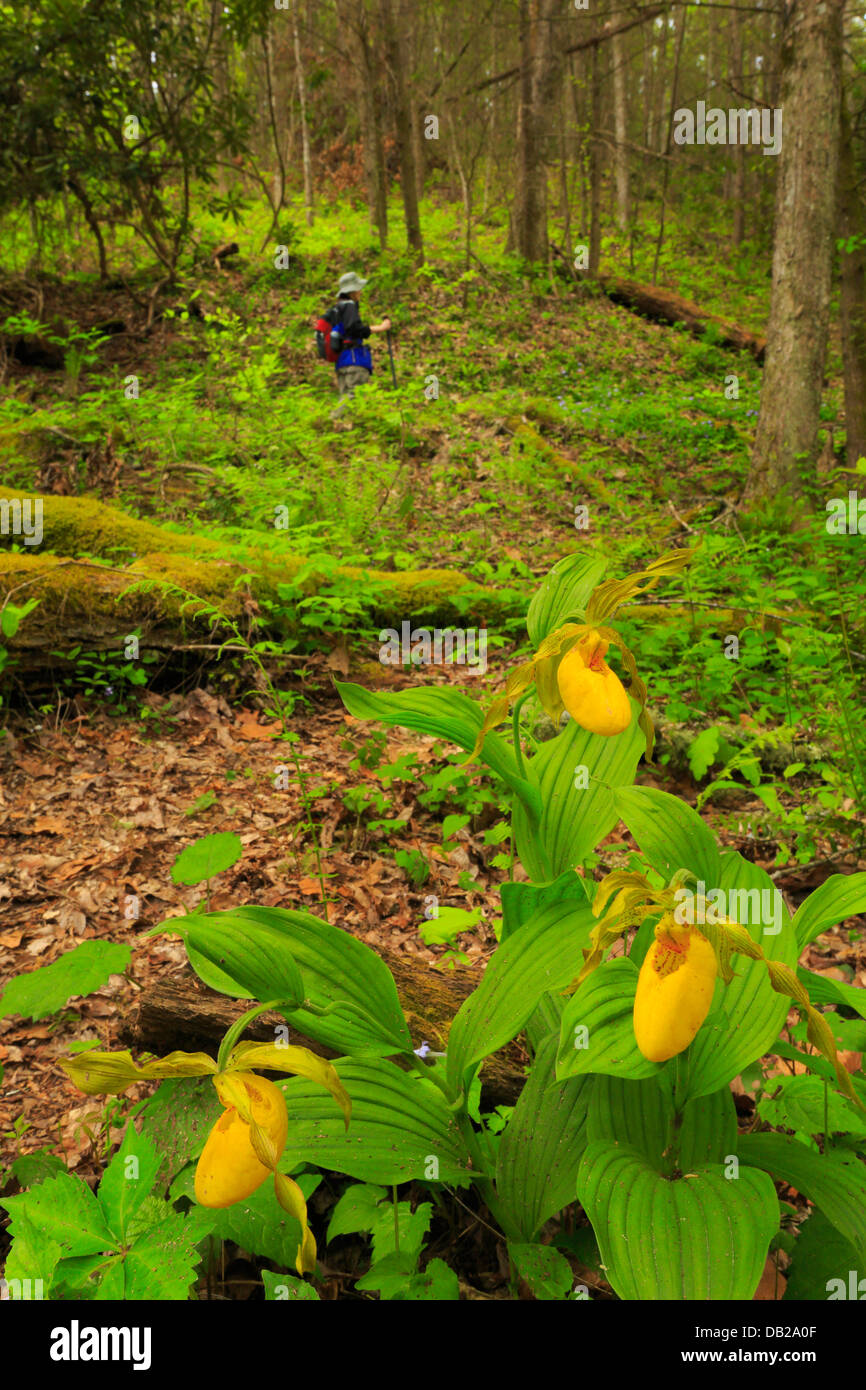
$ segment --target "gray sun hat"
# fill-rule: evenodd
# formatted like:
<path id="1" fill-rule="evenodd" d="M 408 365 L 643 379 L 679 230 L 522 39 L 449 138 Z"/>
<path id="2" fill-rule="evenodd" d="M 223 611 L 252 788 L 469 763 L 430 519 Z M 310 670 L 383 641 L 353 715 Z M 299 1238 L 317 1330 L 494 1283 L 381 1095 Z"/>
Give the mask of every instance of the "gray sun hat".
<path id="1" fill-rule="evenodd" d="M 349 293 L 360 291 L 370 282 L 360 277 L 354 272 L 348 272 L 340 278 L 338 289 L 340 294 Z"/>

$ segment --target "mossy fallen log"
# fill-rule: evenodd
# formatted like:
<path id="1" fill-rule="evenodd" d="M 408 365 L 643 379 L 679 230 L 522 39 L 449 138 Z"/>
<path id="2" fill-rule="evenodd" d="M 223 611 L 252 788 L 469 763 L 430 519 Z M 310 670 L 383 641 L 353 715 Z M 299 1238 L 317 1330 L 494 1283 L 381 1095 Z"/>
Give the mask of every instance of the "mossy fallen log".
<path id="1" fill-rule="evenodd" d="M 114 650 L 129 631 L 139 630 L 141 646 L 169 647 L 192 634 L 220 628 L 220 619 L 256 619 L 258 635 L 290 636 L 302 630 L 297 602 L 324 589 L 344 586 L 355 604 L 359 596 L 370 623 L 398 628 L 404 619 L 438 625 L 484 625 L 522 612 L 528 595 L 512 589 L 492 589 L 476 584 L 456 569 L 436 568 L 389 572 L 351 564 L 313 563 L 252 532 L 235 544 L 202 535 L 169 530 L 87 497 L 42 497 L 40 545 L 23 545 L 16 551 L 0 551 L 0 603 L 40 600 L 9 644 L 39 664 L 39 653 L 59 645 L 81 643 L 94 650 Z M 13 509 L 34 495 L 6 490 L 3 533 L 24 538 Z"/>
<path id="2" fill-rule="evenodd" d="M 188 969 L 179 979 L 158 983 L 145 989 L 122 1024 L 123 1042 L 133 1048 L 163 1055 L 173 1050 L 205 1051 L 215 1056 L 225 1031 L 248 1006 L 248 1001 L 235 1000 L 206 988 Z M 468 969 L 445 973 L 418 959 L 382 950 L 378 951 L 393 974 L 414 1045 L 427 1042 L 433 1051 L 446 1051 L 448 1031 L 456 1011 L 480 981 L 477 971 Z M 480 1072 L 485 1103 L 492 1108 L 501 1104 L 514 1105 L 523 1087 L 526 1055 L 518 1044 L 512 1044 L 486 1061 Z M 285 1021 L 276 1013 L 267 1013 L 252 1021 L 244 1034 L 251 1040 L 273 1041 L 275 1024 Z M 293 1031 L 290 1042 L 333 1060 L 339 1054 Z"/>

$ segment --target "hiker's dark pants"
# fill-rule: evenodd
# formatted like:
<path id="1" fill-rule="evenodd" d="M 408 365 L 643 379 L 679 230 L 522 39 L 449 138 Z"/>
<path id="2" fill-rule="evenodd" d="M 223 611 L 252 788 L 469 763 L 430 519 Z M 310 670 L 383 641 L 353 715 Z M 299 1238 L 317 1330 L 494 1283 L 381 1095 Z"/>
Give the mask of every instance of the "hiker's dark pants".
<path id="1" fill-rule="evenodd" d="M 336 369 L 337 384 L 340 397 L 352 396 L 356 387 L 369 381 L 372 375 L 369 369 L 356 365 Z"/>

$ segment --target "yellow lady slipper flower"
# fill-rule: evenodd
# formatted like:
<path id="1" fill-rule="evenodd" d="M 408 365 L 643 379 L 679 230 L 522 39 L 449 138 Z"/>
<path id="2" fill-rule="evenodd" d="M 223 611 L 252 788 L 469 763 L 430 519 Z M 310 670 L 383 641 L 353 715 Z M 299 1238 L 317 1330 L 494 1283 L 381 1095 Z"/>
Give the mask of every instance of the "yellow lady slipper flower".
<path id="1" fill-rule="evenodd" d="M 609 644 L 594 628 L 585 636 L 563 657 L 558 667 L 557 678 L 559 693 L 566 711 L 581 727 L 592 733 L 611 736 L 624 732 L 630 726 L 632 714 L 628 695 L 620 680 L 604 660 Z"/>
<path id="2" fill-rule="evenodd" d="M 712 945 L 703 935 L 690 926 L 676 924 L 671 914 L 665 914 L 656 928 L 656 938 L 646 955 L 638 977 L 634 1007 L 634 1031 L 639 1050 L 646 1059 L 655 1062 L 664 1062 L 684 1051 L 691 1043 L 708 1015 L 712 1003 L 717 973 L 717 959 Z"/>
<path id="3" fill-rule="evenodd" d="M 638 724 L 645 736 L 648 761 L 652 756 L 654 733 L 647 707 L 647 690 L 639 675 L 635 659 L 616 630 L 606 625 L 624 603 L 656 587 L 664 576 L 680 572 L 691 560 L 691 552 L 675 551 L 662 556 L 621 580 L 606 580 L 593 590 L 582 612 L 576 606 L 573 612 L 584 621 L 562 621 L 541 640 L 531 660 L 513 669 L 507 676 L 504 693 L 493 700 L 483 719 L 470 759 L 480 755 L 486 735 L 505 719 L 513 703 L 535 684 L 540 704 L 555 723 L 566 708 L 576 723 L 591 733 L 614 737 L 630 727 L 632 716 L 630 700 L 620 680 L 603 661 L 610 644 L 618 648 L 631 681 L 630 696 L 639 707 Z"/>
<path id="4" fill-rule="evenodd" d="M 225 1208 L 252 1195 L 273 1172 L 286 1143 L 288 1132 L 288 1118 L 283 1094 L 272 1082 L 251 1072 L 236 1072 L 232 1079 L 244 1088 L 252 1118 L 273 1146 L 274 1164 L 267 1167 L 256 1154 L 249 1122 L 244 1119 L 235 1105 L 229 1104 L 211 1131 L 197 1165 L 194 1188 L 196 1200 L 205 1207 Z"/>
<path id="5" fill-rule="evenodd" d="M 328 1090 L 341 1108 L 347 1128 L 351 1114 L 351 1101 L 333 1065 L 302 1047 L 235 1041 L 251 1018 L 273 1007 L 273 1002 L 255 1006 L 234 1023 L 224 1038 L 218 1061 L 203 1053 L 172 1052 L 168 1057 L 135 1063 L 129 1051 L 114 1053 L 94 1051 L 59 1062 L 68 1076 L 86 1095 L 119 1094 L 138 1081 L 210 1075 L 225 1110 L 209 1135 L 197 1166 L 194 1189 L 197 1202 L 209 1208 L 223 1208 L 250 1197 L 269 1176 L 273 1176 L 276 1196 L 281 1207 L 299 1222 L 302 1234 L 295 1265 L 300 1275 L 316 1270 L 316 1244 L 308 1225 L 305 1200 L 299 1185 L 277 1168 L 288 1137 L 288 1119 L 283 1093 L 272 1082 L 256 1074 L 254 1069 L 276 1070 L 310 1078 Z"/>
<path id="6" fill-rule="evenodd" d="M 866 1111 L 836 1050 L 833 1034 L 825 1018 L 812 1006 L 807 990 L 790 967 L 767 956 L 745 926 L 722 917 L 714 921 L 711 914 L 702 915 L 702 931 L 678 921 L 681 887 L 687 882 L 696 882 L 694 873 L 678 868 L 665 888 L 653 888 L 644 873 L 616 870 L 606 876 L 598 886 L 591 909 L 598 920 L 590 935 L 590 949 L 584 949 L 584 965 L 575 981 L 563 992 L 571 995 L 602 962 L 608 948 L 658 910 L 663 913 L 655 929 L 655 941 L 645 957 L 637 982 L 633 1018 L 638 1049 L 650 1061 L 663 1062 L 685 1050 L 696 1036 L 711 1008 L 717 975 L 726 986 L 735 977 L 730 958 L 735 954 L 766 965 L 771 989 L 793 1001 L 807 1021 L 807 1039 L 833 1065 L 840 1091 L 861 1109 Z"/>

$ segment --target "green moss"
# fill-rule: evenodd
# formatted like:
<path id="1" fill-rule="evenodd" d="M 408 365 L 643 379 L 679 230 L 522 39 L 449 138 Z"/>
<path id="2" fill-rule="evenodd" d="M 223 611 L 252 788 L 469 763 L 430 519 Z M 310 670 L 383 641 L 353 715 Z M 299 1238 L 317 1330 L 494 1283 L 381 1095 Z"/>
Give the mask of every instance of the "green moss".
<path id="1" fill-rule="evenodd" d="M 144 555 L 154 552 L 190 553 L 213 551 L 218 548 L 217 543 L 209 538 L 189 534 L 177 535 L 151 523 L 133 518 L 118 508 L 107 505 L 91 497 L 63 497 L 5 489 L 2 495 L 9 500 L 42 497 L 43 547 L 59 555 L 72 556 L 85 554 L 110 559 L 121 553 Z"/>
<path id="2" fill-rule="evenodd" d="M 43 495 L 43 539 L 39 554 L 49 551 L 61 557 L 90 556 L 124 561 L 130 554 L 135 555 L 128 572 L 171 580 L 208 599 L 228 595 L 242 573 L 253 573 L 255 593 L 279 602 L 277 585 L 292 580 L 307 562 L 301 557 L 269 554 L 264 535 L 256 558 L 234 561 L 225 544 L 192 533 L 176 534 L 88 497 L 68 498 Z M 468 601 L 494 612 L 514 610 L 513 594 L 503 599 L 498 593 L 473 584 L 457 570 L 433 568 L 392 572 L 349 565 L 318 573 L 313 567 L 301 586 L 305 595 L 317 592 L 323 582 L 345 581 L 362 586 L 374 602 L 378 596 L 390 607 L 395 601 L 414 610 L 431 608 L 449 612 L 452 620 Z M 6 489 L 3 495 L 11 500 L 33 498 L 33 494 Z M 459 594 L 462 603 L 453 604 Z"/>
<path id="3" fill-rule="evenodd" d="M 148 592 L 128 592 L 137 578 L 160 580 L 161 576 L 145 567 L 121 572 L 97 565 L 54 556 L 0 553 L 0 602 L 9 594 L 14 602 L 36 597 L 40 605 L 25 619 L 9 646 L 24 648 L 60 648 L 80 642 L 101 643 L 110 636 L 119 637 L 139 627 L 145 636 L 166 627 L 177 633 L 194 625 L 194 613 L 184 599 L 157 586 Z M 199 592 L 207 588 L 207 565 L 199 572 L 193 568 L 183 571 L 182 580 L 200 584 Z M 221 597 L 223 612 L 240 612 L 240 596 L 228 594 L 228 583 Z"/>
<path id="4" fill-rule="evenodd" d="M 258 574 L 236 563 L 157 551 L 122 568 L 46 554 L 0 552 L 0 601 L 9 594 L 15 602 L 32 597 L 41 600 L 10 645 L 28 648 L 56 647 L 101 640 L 141 628 L 143 643 L 158 633 L 164 641 L 190 629 L 209 630 L 211 614 L 197 612 L 196 597 L 228 618 L 241 616 L 248 593 L 260 604 L 262 629 L 282 636 L 299 630 L 294 603 L 280 596 L 279 587 L 302 562 L 264 562 Z M 328 582 L 354 583 L 366 597 L 369 620 L 389 627 L 408 617 L 442 624 L 476 625 L 523 611 L 526 597 L 512 590 L 493 591 L 469 584 L 458 571 L 433 569 L 393 573 L 349 567 L 328 574 Z M 309 574 L 302 587 L 305 594 L 317 592 L 317 575 Z M 249 574 L 249 586 L 237 582 Z"/>

